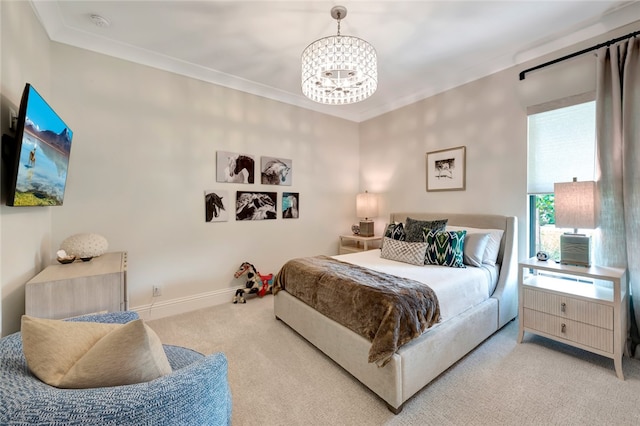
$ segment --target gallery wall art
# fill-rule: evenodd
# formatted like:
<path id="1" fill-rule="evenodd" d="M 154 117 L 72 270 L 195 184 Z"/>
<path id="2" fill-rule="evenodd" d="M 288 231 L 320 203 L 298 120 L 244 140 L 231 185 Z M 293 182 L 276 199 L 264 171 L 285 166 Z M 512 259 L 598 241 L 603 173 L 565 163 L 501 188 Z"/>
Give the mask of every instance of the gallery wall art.
<path id="1" fill-rule="evenodd" d="M 236 220 L 254 220 L 277 219 L 277 192 L 263 192 L 237 191 L 236 196 Z"/>
<path id="2" fill-rule="evenodd" d="M 283 219 L 294 219 L 299 217 L 299 193 L 295 192 L 283 192 L 282 197 L 282 215 Z"/>
<path id="3" fill-rule="evenodd" d="M 221 190 L 204 190 L 205 212 L 205 222 L 224 222 L 229 220 L 229 208 L 230 200 L 227 191 Z"/>
<path id="4" fill-rule="evenodd" d="M 459 147 L 430 152 L 426 154 L 426 181 L 427 191 L 440 191 L 465 190 L 466 184 L 466 146 Z"/>
<path id="5" fill-rule="evenodd" d="M 254 156 L 245 154 L 223 151 L 217 151 L 216 168 L 216 181 L 219 182 L 238 183 L 253 184 L 255 179 L 254 177 L 255 171 L 255 161 Z"/>
<path id="6" fill-rule="evenodd" d="M 272 157 L 263 157 L 261 159 L 261 184 L 279 185 L 292 186 L 292 160 Z"/>

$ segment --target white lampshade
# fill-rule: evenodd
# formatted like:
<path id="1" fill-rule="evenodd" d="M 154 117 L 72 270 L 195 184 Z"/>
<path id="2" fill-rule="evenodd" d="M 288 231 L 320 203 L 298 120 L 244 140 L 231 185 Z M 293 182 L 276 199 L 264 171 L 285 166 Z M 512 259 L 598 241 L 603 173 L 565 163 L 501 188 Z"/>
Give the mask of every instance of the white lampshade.
<path id="1" fill-rule="evenodd" d="M 372 194 L 365 191 L 365 193 L 361 193 L 357 195 L 356 202 L 357 217 L 367 219 L 378 216 L 378 199 L 376 194 Z"/>
<path id="2" fill-rule="evenodd" d="M 596 184 L 592 181 L 584 181 L 578 182 L 575 177 L 572 183 L 554 183 L 555 201 L 555 225 L 559 228 L 574 228 L 574 234 L 566 233 L 560 236 L 560 261 L 564 264 L 581 265 L 587 267 L 591 265 L 591 236 L 577 233 L 577 229 L 593 229 L 597 228 L 596 207 Z"/>
<path id="3" fill-rule="evenodd" d="M 585 181 L 577 182 L 574 177 L 574 182 L 560 183 L 554 183 L 555 201 L 555 225 L 559 228 L 590 229 L 594 229 L 597 227 L 596 208 L 596 183 L 593 181 Z"/>

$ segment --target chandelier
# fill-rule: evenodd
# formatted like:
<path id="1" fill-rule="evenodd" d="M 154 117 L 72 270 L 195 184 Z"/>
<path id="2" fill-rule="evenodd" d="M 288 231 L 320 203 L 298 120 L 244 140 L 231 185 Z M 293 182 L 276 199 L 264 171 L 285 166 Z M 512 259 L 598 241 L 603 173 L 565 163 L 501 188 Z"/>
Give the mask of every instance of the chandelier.
<path id="1" fill-rule="evenodd" d="M 377 90 L 377 57 L 375 49 L 366 41 L 352 36 L 345 36 L 340 34 L 340 21 L 346 17 L 347 11 L 344 6 L 336 6 L 331 9 L 331 16 L 337 20 L 337 35 L 325 37 L 317 40 L 306 47 L 302 54 L 302 91 L 305 96 L 316 102 L 332 105 L 344 105 L 359 102 L 366 99 Z"/>

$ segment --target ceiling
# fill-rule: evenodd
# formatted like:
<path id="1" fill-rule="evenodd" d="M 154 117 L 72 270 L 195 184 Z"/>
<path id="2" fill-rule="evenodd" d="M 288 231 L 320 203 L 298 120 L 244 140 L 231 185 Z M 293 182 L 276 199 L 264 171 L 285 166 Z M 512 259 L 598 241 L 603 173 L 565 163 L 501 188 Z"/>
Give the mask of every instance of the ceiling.
<path id="1" fill-rule="evenodd" d="M 358 122 L 368 119 L 487 75 L 602 34 L 624 25 L 640 20 L 640 1 L 415 1 L 304 1 L 300 0 L 286 1 L 103 1 L 31 0 L 32 5 L 51 40 L 94 51 Z M 337 4 L 346 6 L 349 12 L 341 25 L 341 34 L 364 38 L 376 48 L 378 57 L 378 90 L 366 101 L 344 106 L 328 106 L 315 103 L 303 97 L 300 87 L 300 56 L 306 45 L 319 38 L 337 34 L 337 25 L 330 15 L 330 9 Z M 95 13 L 109 20 L 110 26 L 97 26 L 89 17 Z"/>

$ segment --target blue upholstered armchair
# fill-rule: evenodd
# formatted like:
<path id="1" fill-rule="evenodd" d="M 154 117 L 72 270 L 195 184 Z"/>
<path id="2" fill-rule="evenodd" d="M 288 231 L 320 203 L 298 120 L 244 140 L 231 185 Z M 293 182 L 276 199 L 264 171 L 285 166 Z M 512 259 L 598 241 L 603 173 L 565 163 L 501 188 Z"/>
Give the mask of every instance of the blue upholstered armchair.
<path id="1" fill-rule="evenodd" d="M 60 389 L 47 385 L 31 374 L 24 357 L 20 332 L 0 339 L 0 425 L 190 425 L 231 425 L 231 395 L 227 377 L 227 360 L 223 353 L 218 353 L 206 356 L 186 348 L 163 345 L 173 372 L 150 382 L 123 386 L 86 389 Z M 135 312 L 116 312 L 107 314 L 82 317 L 74 320 L 110 323 L 125 323 L 139 317 Z"/>

